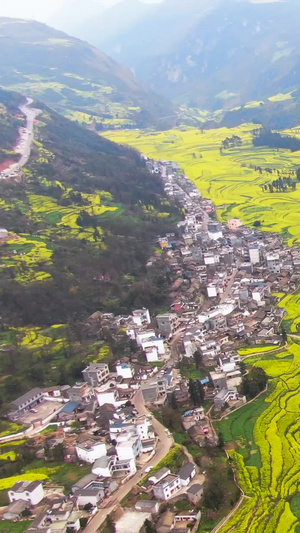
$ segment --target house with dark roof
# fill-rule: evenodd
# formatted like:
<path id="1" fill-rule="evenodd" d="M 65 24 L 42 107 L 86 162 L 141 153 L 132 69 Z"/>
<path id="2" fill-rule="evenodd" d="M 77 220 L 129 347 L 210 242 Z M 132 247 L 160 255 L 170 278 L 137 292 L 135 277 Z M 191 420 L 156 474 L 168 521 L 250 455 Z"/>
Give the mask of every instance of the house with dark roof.
<path id="1" fill-rule="evenodd" d="M 196 483 L 187 489 L 187 494 L 189 501 L 195 505 L 198 505 L 203 496 L 203 487 L 200 483 Z"/>
<path id="2" fill-rule="evenodd" d="M 193 478 L 195 477 L 196 473 L 196 468 L 194 464 L 192 463 L 187 463 L 181 467 L 178 473 L 179 479 L 180 477 L 180 482 L 182 487 L 188 486 Z"/>
<path id="3" fill-rule="evenodd" d="M 30 507 L 30 503 L 22 500 L 18 500 L 20 501 L 15 501 L 11 503 L 11 504 L 7 506 L 2 516 L 6 520 L 10 520 L 15 521 L 21 518 L 22 514 L 22 512 L 26 509 Z"/>
<path id="4" fill-rule="evenodd" d="M 20 500 L 27 502 L 31 506 L 37 505 L 44 497 L 44 492 L 43 487 L 41 481 L 18 481 L 8 492 L 8 498 L 11 503 Z"/>
<path id="5" fill-rule="evenodd" d="M 26 411 L 28 411 L 38 404 L 42 402 L 44 399 L 43 391 L 39 388 L 34 388 L 15 400 L 11 404 L 11 411 L 9 414 L 9 419 L 15 420 L 19 418 L 24 415 Z"/>

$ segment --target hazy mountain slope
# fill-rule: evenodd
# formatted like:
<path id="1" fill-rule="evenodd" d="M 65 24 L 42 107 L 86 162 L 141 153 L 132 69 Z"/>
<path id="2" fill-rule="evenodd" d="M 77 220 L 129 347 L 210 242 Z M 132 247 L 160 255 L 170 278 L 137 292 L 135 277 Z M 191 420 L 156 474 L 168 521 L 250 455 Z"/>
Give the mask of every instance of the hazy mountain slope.
<path id="1" fill-rule="evenodd" d="M 85 19 L 74 30 L 76 35 L 83 36 L 110 55 L 131 68 L 139 70 L 139 62 L 143 63 L 147 58 L 171 52 L 177 44 L 186 34 L 197 18 L 212 10 L 221 0 L 185 0 L 166 0 L 159 4 L 146 5 L 136 0 L 123 0 L 99 16 L 95 15 L 88 23 Z M 105 27 L 104 32 L 101 30 Z"/>
<path id="2" fill-rule="evenodd" d="M 53 26 L 79 38 L 87 41 L 91 44 L 101 49 L 105 46 L 106 41 L 115 40 L 124 32 L 129 30 L 135 25 L 144 17 L 145 17 L 158 7 L 154 4 L 146 4 L 138 0 L 122 0 L 116 4 L 106 9 L 100 8 L 100 5 L 93 0 L 88 0 L 83 13 L 82 4 L 82 0 L 74 0 L 65 6 L 63 13 L 59 12 L 49 23 Z"/>
<path id="3" fill-rule="evenodd" d="M 300 3 L 294 0 L 266 3 L 237 2 L 232 0 L 221 4 L 214 10 L 196 22 L 183 39 L 177 42 L 171 53 L 155 57 L 146 63 L 138 62 L 135 72 L 153 88 L 180 100 L 191 100 L 199 105 L 213 107 L 228 106 L 228 107 L 293 89 L 299 87 L 300 77 L 300 36 L 299 31 Z"/>
<path id="4" fill-rule="evenodd" d="M 0 225 L 11 233 L 11 240 L 4 246 L 0 246 L 1 279 L 0 284 L 0 305 L 6 324 L 18 326 L 34 325 L 42 326 L 82 319 L 97 309 L 116 310 L 126 309 L 135 303 L 141 306 L 140 296 L 146 299 L 147 305 L 154 306 L 165 298 L 163 290 L 150 280 L 148 289 L 148 276 L 145 265 L 154 248 L 156 235 L 173 227 L 173 221 L 177 219 L 177 210 L 166 203 L 163 188 L 159 178 L 148 173 L 138 153 L 128 148 L 119 146 L 68 120 L 39 103 L 34 104 L 42 109 L 36 126 L 33 150 L 22 182 L 11 183 L 4 180 L 0 180 Z M 9 115 L 9 109 L 6 104 L 2 104 Z M 0 91 L 0 103 L 4 99 Z"/>
<path id="5" fill-rule="evenodd" d="M 150 123 L 155 124 L 159 118 L 172 113 L 172 107 L 164 99 L 150 93 L 142 87 L 130 71 L 88 44 L 38 22 L 4 18 L 0 18 L 0 85 L 19 90 L 24 93 L 43 100 L 54 108 L 80 120 L 89 118 L 77 112 L 96 116 L 96 121 L 106 125 L 134 124 L 143 125 Z"/>

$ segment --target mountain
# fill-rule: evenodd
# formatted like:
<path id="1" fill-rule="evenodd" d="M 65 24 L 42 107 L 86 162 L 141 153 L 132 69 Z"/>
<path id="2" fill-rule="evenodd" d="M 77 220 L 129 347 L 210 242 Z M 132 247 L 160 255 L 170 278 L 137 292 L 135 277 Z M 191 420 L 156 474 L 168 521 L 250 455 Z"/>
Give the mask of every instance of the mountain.
<path id="1" fill-rule="evenodd" d="M 56 323 L 64 323 L 87 316 L 96 310 L 121 311 L 144 302 L 153 308 L 163 300 L 163 284 L 150 281 L 145 265 L 153 251 L 157 235 L 170 229 L 178 218 L 177 210 L 167 203 L 160 179 L 148 172 L 138 153 L 109 141 L 56 113 L 41 103 L 34 103 L 41 111 L 35 129 L 35 138 L 32 154 L 24 171 L 24 179 L 18 182 L 0 181 L 0 225 L 8 230 L 11 240 L 5 245 L 0 246 L 1 266 L 0 295 L 1 309 L 6 322 L 11 326 L 35 325 L 39 327 Z M 20 111 L 11 111 L 5 101 L 13 102 L 14 95 L 0 90 L 0 104 L 12 121 L 18 119 Z"/>
<path id="2" fill-rule="evenodd" d="M 48 22 L 50 25 L 86 41 L 101 49 L 109 39 L 117 39 L 117 36 L 128 30 L 138 23 L 152 11 L 157 7 L 137 0 L 124 0 L 106 9 L 94 0 L 87 0 L 83 7 L 82 0 L 72 0 Z"/>
<path id="3" fill-rule="evenodd" d="M 108 332 L 104 335 L 97 320 L 93 329 L 87 325 L 88 317 L 94 313 L 99 318 L 101 311 L 123 313 L 145 305 L 154 312 L 164 308 L 168 300 L 168 275 L 160 254 L 155 254 L 156 260 L 150 269 L 145 265 L 154 254 L 158 235 L 174 229 L 180 217 L 178 210 L 167 202 L 160 179 L 148 172 L 138 153 L 128 148 L 119 146 L 56 113 L 40 102 L 34 102 L 33 106 L 41 110 L 34 127 L 34 140 L 30 157 L 23 171 L 23 177 L 14 181 L 0 180 L 0 227 L 8 229 L 8 239 L 0 239 L 0 303 L 1 309 L 0 342 L 1 347 L 0 372 L 3 377 L 0 384 L 0 409 L 11 399 L 31 387 L 70 383 L 82 378 L 81 370 L 91 361 L 111 361 L 130 352 L 127 335 L 114 337 Z M 0 151 L 12 149 L 18 136 L 18 127 L 25 123 L 18 105 L 24 102 L 24 97 L 0 89 L 1 130 L 0 135 Z M 4 121 L 10 133 L 10 140 L 4 138 L 1 134 Z"/>
<path id="4" fill-rule="evenodd" d="M 282 2 L 259 3 L 241 2 L 230 0 L 222 3 L 204 17 L 197 21 L 186 36 L 175 46 L 171 53 L 154 58 L 144 65 L 140 63 L 136 70 L 137 74 L 156 90 L 167 93 L 174 98 L 194 101 L 199 105 L 215 108 L 222 106 L 229 107 L 289 91 L 298 87 L 300 79 L 300 63 L 298 22 L 300 14 L 300 3 L 293 0 Z"/>
<path id="5" fill-rule="evenodd" d="M 162 117 L 174 114 L 173 108 L 166 99 L 152 94 L 142 87 L 130 71 L 87 43 L 67 35 L 38 22 L 4 18 L 0 18 L 0 85 L 10 89 L 14 89 L 42 100 L 58 111 L 62 112 L 71 118 L 82 122 L 97 123 L 99 128 L 113 127 L 157 124 Z"/>
<path id="6" fill-rule="evenodd" d="M 298 121 L 300 100 L 297 90 L 300 85 L 300 36 L 299 32 L 300 4 L 298 0 L 267 1 L 263 0 L 185 0 L 164 0 L 162 4 L 154 5 L 143 15 L 134 21 L 132 17 L 116 35 L 108 29 L 104 36 L 94 30 L 90 33 L 94 43 L 133 70 L 138 77 L 152 90 L 191 107 L 228 110 L 247 104 L 258 107 L 261 101 L 265 102 L 265 108 L 255 110 L 255 116 L 272 124 L 271 115 L 275 113 L 275 124 L 282 109 L 289 124 L 295 109 Z M 116 20 L 118 11 L 125 10 L 131 0 L 125 0 L 110 10 L 110 20 Z M 271 103 L 267 99 L 281 94 L 285 95 L 286 102 L 279 105 Z M 251 112 L 243 109 L 241 114 L 236 109 L 234 115 L 248 118 Z M 80 31 L 88 33 L 88 28 L 83 21 Z M 94 28 L 102 25 L 95 16 Z M 106 16 L 105 11 L 101 16 L 103 22 Z M 289 97 L 290 91 L 296 91 Z"/>

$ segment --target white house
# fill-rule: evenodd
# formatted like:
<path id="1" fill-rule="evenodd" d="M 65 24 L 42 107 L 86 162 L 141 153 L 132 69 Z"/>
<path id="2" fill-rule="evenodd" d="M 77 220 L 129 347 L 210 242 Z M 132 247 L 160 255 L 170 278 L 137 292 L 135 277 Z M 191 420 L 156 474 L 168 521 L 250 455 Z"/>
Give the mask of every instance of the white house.
<path id="1" fill-rule="evenodd" d="M 153 428 L 151 424 L 151 421 L 146 417 L 141 417 L 135 421 L 135 426 L 137 434 L 139 437 L 141 441 L 151 438 L 155 437 Z"/>
<path id="2" fill-rule="evenodd" d="M 156 338 L 156 334 L 154 330 L 144 330 L 136 332 L 136 341 L 139 346 L 142 346 L 142 343 L 152 338 Z"/>
<path id="3" fill-rule="evenodd" d="M 117 390 L 113 388 L 109 388 L 102 392 L 98 393 L 97 394 L 97 400 L 100 407 L 104 405 L 105 404 L 111 404 L 116 406 L 119 404 L 118 399 L 118 395 Z"/>
<path id="4" fill-rule="evenodd" d="M 99 458 L 106 455 L 106 447 L 105 443 L 95 441 L 91 439 L 75 445 L 76 452 L 79 459 L 88 463 L 93 463 Z"/>
<path id="5" fill-rule="evenodd" d="M 8 492 L 8 498 L 11 503 L 20 500 L 22 500 L 29 503 L 33 506 L 38 504 L 44 497 L 44 492 L 43 487 L 41 481 L 18 481 Z"/>
<path id="6" fill-rule="evenodd" d="M 117 455 L 120 460 L 128 460 L 132 459 L 134 460 L 141 455 L 142 451 L 142 447 L 141 440 L 138 435 L 136 435 L 125 432 L 118 435 L 116 439 L 117 440 L 117 444 L 115 447 Z"/>
<path id="7" fill-rule="evenodd" d="M 125 379 L 131 379 L 134 375 L 134 368 L 129 364 L 120 363 L 116 365 L 116 371 L 118 376 L 120 376 Z"/>
<path id="8" fill-rule="evenodd" d="M 152 346 L 148 347 L 144 350 L 145 352 L 147 362 L 156 362 L 160 360 L 158 349 L 157 350 L 156 346 Z"/>
<path id="9" fill-rule="evenodd" d="M 153 488 L 153 493 L 155 498 L 160 499 L 166 501 L 172 497 L 181 489 L 181 484 L 179 476 L 172 474 L 168 474 L 163 480 L 157 483 Z"/>
<path id="10" fill-rule="evenodd" d="M 115 473 L 117 474 L 127 476 L 128 474 L 132 474 L 136 472 L 136 467 L 134 459 L 120 460 L 116 455 L 108 457 L 102 457 L 99 459 L 97 459 L 92 468 L 92 473 L 100 477 L 111 478 Z"/>
<path id="11" fill-rule="evenodd" d="M 178 475 L 180 479 L 181 486 L 184 487 L 188 486 L 196 474 L 196 468 L 194 464 L 192 463 L 187 463 L 181 467 L 178 473 Z"/>
<path id="12" fill-rule="evenodd" d="M 150 324 L 151 321 L 150 316 L 149 310 L 145 308 L 141 308 L 143 309 L 135 310 L 133 311 L 132 315 L 134 324 L 135 324 L 138 326 L 142 326 L 146 324 Z"/>
<path id="13" fill-rule="evenodd" d="M 153 346 L 157 348 L 159 354 L 161 355 L 165 354 L 165 348 L 164 339 L 156 336 L 152 336 L 154 337 L 150 337 L 147 339 L 142 341 L 141 344 L 143 350 L 146 351 L 146 349 Z"/>

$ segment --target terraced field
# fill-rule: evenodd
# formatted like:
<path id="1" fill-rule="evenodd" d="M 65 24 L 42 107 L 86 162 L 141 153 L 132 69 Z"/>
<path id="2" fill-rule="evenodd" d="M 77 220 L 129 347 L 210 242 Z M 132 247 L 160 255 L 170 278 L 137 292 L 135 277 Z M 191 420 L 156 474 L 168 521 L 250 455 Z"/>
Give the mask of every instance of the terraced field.
<path id="1" fill-rule="evenodd" d="M 220 531 L 226 533 L 236 531 L 254 533 L 264 532 L 269 533 L 291 533 L 300 530 L 300 510 L 298 505 L 300 473 L 300 440 L 299 435 L 300 375 L 300 345 L 291 343 L 287 349 L 273 357 L 269 353 L 267 359 L 248 359 L 248 363 L 263 367 L 269 376 L 269 392 L 231 415 L 218 424 L 219 430 L 223 431 L 225 440 L 229 449 L 229 454 L 236 470 L 239 484 L 246 496 L 240 508 Z"/>
<path id="2" fill-rule="evenodd" d="M 201 130 L 193 128 L 183 128 L 162 132 L 130 130 L 130 131 L 108 132 L 105 136 L 114 141 L 133 146 L 150 157 L 176 160 L 182 167 L 189 178 L 193 180 L 204 196 L 211 198 L 218 208 L 218 217 L 224 221 L 232 217 L 239 218 L 249 225 L 260 219 L 263 230 L 281 232 L 286 238 L 287 242 L 291 245 L 300 243 L 300 213 L 299 209 L 300 191 L 300 183 L 295 191 L 285 193 L 279 192 L 270 193 L 263 191 L 261 186 L 274 180 L 277 176 L 265 172 L 266 167 L 275 171 L 294 172 L 300 165 L 300 152 L 292 153 L 288 150 L 252 146 L 252 131 L 256 126 L 252 124 L 245 124 L 232 129 L 222 128 L 207 130 Z M 242 140 L 242 146 L 226 150 L 221 150 L 222 140 L 237 134 Z M 287 132 L 299 137 L 299 129 Z M 254 169 L 261 166 L 262 172 Z"/>

